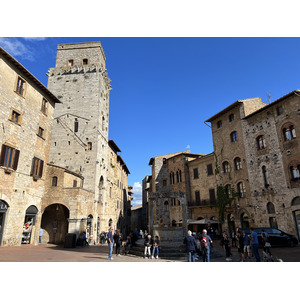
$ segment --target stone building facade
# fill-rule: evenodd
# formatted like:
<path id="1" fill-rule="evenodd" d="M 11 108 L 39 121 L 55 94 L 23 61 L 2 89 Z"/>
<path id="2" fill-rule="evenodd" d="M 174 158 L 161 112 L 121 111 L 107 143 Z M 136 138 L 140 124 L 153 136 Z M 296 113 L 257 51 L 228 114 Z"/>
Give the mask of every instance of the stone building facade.
<path id="1" fill-rule="evenodd" d="M 5 246 L 19 245 L 23 243 L 37 244 L 43 207 L 42 200 L 45 190 L 46 173 L 50 147 L 52 124 L 55 104 L 61 103 L 50 91 L 16 60 L 0 47 L 0 117 L 1 121 L 0 136 L 1 147 L 0 151 L 0 245 Z"/>
<path id="2" fill-rule="evenodd" d="M 242 124 L 242 119 L 249 114 L 266 105 L 258 98 L 252 98 L 250 99 L 238 100 L 206 121 L 211 123 L 216 168 L 215 172 L 216 182 L 216 189 L 222 188 L 224 197 L 232 203 L 229 206 L 227 205 L 225 213 L 223 214 L 224 220 L 224 224 L 223 229 L 227 230 L 230 232 L 241 227 L 254 225 L 251 206 L 250 185 L 248 173 L 248 165 L 246 160 L 245 139 Z M 221 216 L 221 221 L 223 221 Z"/>
<path id="3" fill-rule="evenodd" d="M 99 231 L 108 231 L 109 226 L 116 228 L 121 225 L 120 221 L 124 207 L 124 199 L 128 197 L 128 176 L 129 172 L 123 160 L 117 153 L 120 149 L 108 138 L 109 120 L 109 96 L 111 87 L 106 68 L 106 58 L 100 41 L 89 43 L 67 44 L 57 46 L 56 66 L 48 70 L 48 88 L 63 102 L 56 107 L 54 118 L 50 155 L 51 163 L 68 169 L 83 176 L 84 180 L 82 188 L 90 192 L 93 199 L 89 200 L 94 203 L 90 218 L 94 220 L 92 226 L 99 226 Z M 80 218 L 87 218 L 83 211 Z"/>
<path id="4" fill-rule="evenodd" d="M 234 187 L 236 195 L 231 204 L 226 207 L 224 229 L 232 230 L 238 227 L 276 227 L 299 237 L 299 214 L 300 192 L 298 182 L 300 166 L 298 162 L 300 158 L 297 139 L 297 131 L 299 124 L 300 103 L 299 98 L 300 92 L 296 90 L 267 105 L 258 98 L 242 100 L 237 101 L 205 122 L 211 122 L 216 162 L 219 172 L 216 177 L 217 184 L 225 186 L 229 184 Z M 227 166 L 224 162 L 229 162 Z"/>
<path id="5" fill-rule="evenodd" d="M 201 155 L 200 157 L 188 162 L 189 173 L 190 183 L 190 197 L 188 200 L 188 218 L 192 220 L 199 220 L 204 219 L 219 220 L 219 214 L 217 206 L 216 184 L 215 171 L 215 160 L 214 153 L 206 155 Z M 191 224 L 189 227 L 192 231 L 197 232 L 201 230 L 200 226 Z"/>
<path id="6" fill-rule="evenodd" d="M 0 111 L 2 123 L 0 137 L 1 141 L 0 158 L 0 232 L 0 245 L 19 245 L 23 243 L 38 243 L 40 226 L 44 229 L 43 242 L 63 243 L 67 233 L 75 233 L 77 238 L 82 231 L 86 232 L 91 243 L 97 243 L 100 231 L 108 231 L 109 226 L 129 232 L 130 227 L 131 203 L 130 189 L 127 184 L 129 171 L 122 157 L 117 153 L 121 151 L 113 141 L 108 139 L 109 103 L 110 82 L 105 67 L 105 55 L 100 42 L 91 43 L 58 45 L 56 66 L 48 71 L 48 89 L 12 57 L 1 48 L 0 53 Z"/>

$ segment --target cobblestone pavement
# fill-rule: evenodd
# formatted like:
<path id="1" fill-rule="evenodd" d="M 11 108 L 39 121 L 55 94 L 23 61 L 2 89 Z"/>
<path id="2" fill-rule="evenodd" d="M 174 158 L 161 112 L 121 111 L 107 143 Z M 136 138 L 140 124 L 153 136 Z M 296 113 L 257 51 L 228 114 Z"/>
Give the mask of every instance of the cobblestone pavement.
<path id="1" fill-rule="evenodd" d="M 141 257 L 132 255 L 126 255 L 117 256 L 113 253 L 113 260 L 108 260 L 108 247 L 106 244 L 86 247 L 66 248 L 59 245 L 44 244 L 40 245 L 25 245 L 9 247 L 0 247 L 0 262 L 185 262 L 183 261 L 161 259 L 145 259 Z M 271 248 L 272 255 L 283 260 L 285 262 L 300 262 L 300 246 L 291 248 L 287 247 L 281 247 Z M 239 256 L 236 248 L 232 248 L 233 262 L 239 262 Z M 217 251 L 222 254 L 223 250 L 218 241 L 214 241 L 214 246 Z M 213 262 L 226 262 L 224 255 L 210 260 Z M 249 262 L 255 262 L 255 258 L 249 260 Z M 200 257 L 198 262 L 202 262 L 202 257 Z M 262 249 L 260 249 L 261 259 L 262 257 Z"/>
<path id="2" fill-rule="evenodd" d="M 113 253 L 113 260 L 108 260 L 108 244 L 91 246 L 87 247 L 65 248 L 63 246 L 48 244 L 42 244 L 40 245 L 26 245 L 7 247 L 0 247 L 0 262 L 172 262 L 172 260 L 154 259 L 145 259 L 142 257 L 131 255 L 125 255 L 117 256 Z"/>

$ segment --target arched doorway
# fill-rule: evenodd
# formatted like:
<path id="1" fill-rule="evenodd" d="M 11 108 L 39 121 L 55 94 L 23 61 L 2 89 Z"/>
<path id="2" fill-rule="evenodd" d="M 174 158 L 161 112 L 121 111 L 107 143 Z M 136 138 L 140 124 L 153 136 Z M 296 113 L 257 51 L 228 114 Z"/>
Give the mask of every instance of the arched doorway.
<path id="1" fill-rule="evenodd" d="M 88 243 L 90 244 L 93 238 L 93 216 L 91 215 L 89 215 L 87 219 L 86 236 L 87 234 Z"/>
<path id="2" fill-rule="evenodd" d="M 28 207 L 26 211 L 25 216 L 23 228 L 21 244 L 30 244 L 32 241 L 32 236 L 33 238 L 35 234 L 35 230 L 36 216 L 38 212 L 38 210 L 36 206 L 32 205 Z"/>
<path id="3" fill-rule="evenodd" d="M 0 200 L 0 246 L 2 245 L 2 241 L 4 229 L 5 219 L 7 211 L 9 206 L 4 200 Z"/>
<path id="4" fill-rule="evenodd" d="M 300 240 L 300 197 L 296 197 L 292 200 L 291 205 L 293 211 L 293 215 L 295 223 L 296 230 L 297 234 L 298 240 Z"/>
<path id="5" fill-rule="evenodd" d="M 235 228 L 235 222 L 233 214 L 228 214 L 227 218 L 228 224 L 228 230 L 231 237 L 233 231 L 234 233 L 236 229 Z"/>
<path id="6" fill-rule="evenodd" d="M 249 218 L 248 214 L 244 212 L 244 213 L 241 214 L 240 217 L 241 228 L 250 228 L 250 225 Z"/>
<path id="7" fill-rule="evenodd" d="M 59 244 L 64 243 L 66 234 L 68 233 L 68 227 L 69 209 L 65 206 L 61 204 L 56 203 L 46 207 L 42 216 L 41 228 L 45 230 L 42 239 L 42 243 L 48 243 Z"/>

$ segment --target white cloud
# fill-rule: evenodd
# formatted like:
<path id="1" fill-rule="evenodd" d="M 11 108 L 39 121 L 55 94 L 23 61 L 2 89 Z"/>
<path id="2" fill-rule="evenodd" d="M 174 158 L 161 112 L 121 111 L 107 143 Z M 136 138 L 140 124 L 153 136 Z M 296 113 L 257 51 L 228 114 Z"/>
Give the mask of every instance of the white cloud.
<path id="1" fill-rule="evenodd" d="M 133 186 L 132 192 L 133 192 L 132 198 L 133 196 L 132 205 L 133 206 L 141 205 L 142 203 L 142 186 L 140 182 L 135 182 Z"/>
<path id="2" fill-rule="evenodd" d="M 14 57 L 21 57 L 30 61 L 33 61 L 34 59 L 34 55 L 32 49 L 20 41 L 19 39 L 15 38 L 1 38 L 0 36 L 0 46 L 4 49 L 11 55 Z"/>

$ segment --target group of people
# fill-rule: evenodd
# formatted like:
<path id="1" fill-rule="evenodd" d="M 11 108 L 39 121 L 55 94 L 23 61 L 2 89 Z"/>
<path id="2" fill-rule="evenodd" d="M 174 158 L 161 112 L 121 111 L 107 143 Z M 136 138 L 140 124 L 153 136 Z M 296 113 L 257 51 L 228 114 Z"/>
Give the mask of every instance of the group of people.
<path id="1" fill-rule="evenodd" d="M 204 229 L 201 234 L 192 233 L 191 231 L 187 231 L 187 236 L 185 237 L 184 242 L 188 256 L 188 262 L 195 262 L 198 258 L 199 255 L 202 256 L 203 262 L 210 262 L 210 257 L 211 249 L 213 245 L 213 240 L 211 234 L 211 229 L 209 235 L 207 229 Z M 252 228 L 250 228 L 250 234 L 247 234 L 239 229 L 238 228 L 234 234 L 230 236 L 232 241 L 234 236 L 234 243 L 237 248 L 241 263 L 244 262 L 248 259 L 255 257 L 256 261 L 259 262 L 261 261 L 259 250 L 258 233 Z M 226 261 L 232 261 L 232 256 L 230 238 L 228 234 L 224 231 L 222 235 L 220 240 L 220 244 L 224 249 Z M 271 246 L 268 235 L 263 229 L 261 235 L 261 236 L 264 255 L 269 255 L 271 258 L 272 256 L 270 249 Z"/>
<path id="2" fill-rule="evenodd" d="M 235 232 L 233 232 L 231 238 L 235 247 L 237 247 L 241 262 L 244 262 L 254 256 L 257 262 L 260 262 L 261 260 L 259 252 L 259 245 L 257 232 L 255 232 L 253 228 L 250 228 L 250 235 L 239 229 Z M 224 230 L 221 240 L 220 244 L 224 247 L 225 255 L 227 261 L 232 261 L 231 245 L 230 242 L 229 237 Z M 261 235 L 263 251 L 268 255 L 272 256 L 270 250 L 271 244 L 270 244 L 268 235 L 263 229 Z"/>
<path id="3" fill-rule="evenodd" d="M 151 246 L 149 248 L 154 247 L 157 253 L 156 258 L 158 258 L 158 248 L 159 240 L 155 242 L 152 241 L 151 236 L 148 235 L 147 231 L 143 232 L 142 230 L 138 231 L 137 230 L 133 231 L 132 231 L 127 235 L 125 239 L 123 239 L 122 235 L 118 229 L 113 235 L 113 229 L 111 226 L 107 234 L 103 232 L 103 235 L 109 246 L 109 251 L 108 258 L 109 260 L 113 260 L 112 256 L 114 247 L 115 245 L 115 254 L 118 256 L 122 255 L 121 254 L 121 250 L 123 250 L 124 255 L 127 255 L 132 247 L 136 244 L 137 240 L 140 239 L 145 238 L 145 256 L 143 257 L 146 257 L 146 249 L 148 254 L 149 253 L 148 248 L 148 241 L 150 241 Z M 152 251 L 152 259 L 154 256 L 154 251 Z M 150 257 L 151 252 L 148 256 Z"/>
<path id="4" fill-rule="evenodd" d="M 184 239 L 183 243 L 185 244 L 187 253 L 188 253 L 188 261 L 190 262 L 194 262 L 198 259 L 198 255 L 202 255 L 203 262 L 210 262 L 210 252 L 213 242 L 213 241 L 210 235 L 208 235 L 207 229 L 204 229 L 201 234 L 198 235 L 194 234 L 189 230 L 187 233 L 187 235 Z"/>

